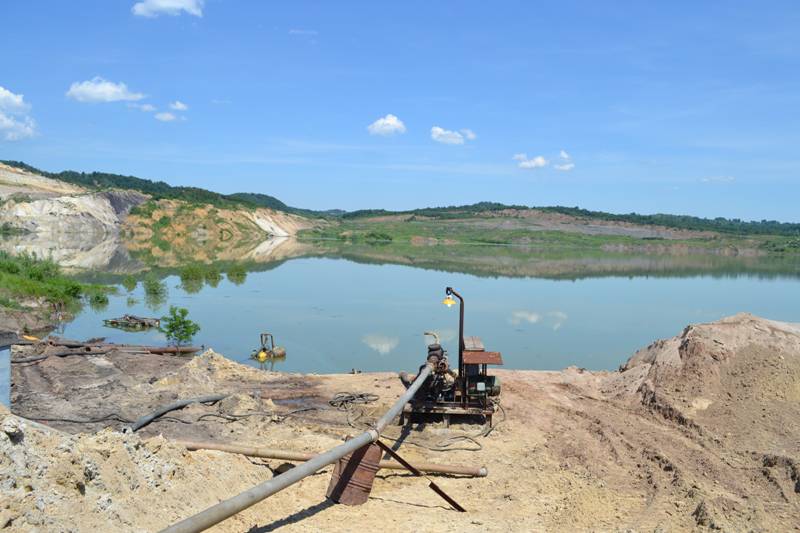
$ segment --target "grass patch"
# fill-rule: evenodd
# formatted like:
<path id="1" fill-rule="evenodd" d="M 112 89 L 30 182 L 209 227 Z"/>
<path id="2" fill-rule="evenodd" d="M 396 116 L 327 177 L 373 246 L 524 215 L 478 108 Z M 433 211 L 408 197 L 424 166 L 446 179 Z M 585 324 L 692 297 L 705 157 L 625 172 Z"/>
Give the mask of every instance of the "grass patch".
<path id="1" fill-rule="evenodd" d="M 91 305 L 108 304 L 108 295 L 114 289 L 106 286 L 82 283 L 63 274 L 57 264 L 51 260 L 39 258 L 34 255 L 23 254 L 14 256 L 5 252 L 0 252 L 0 306 L 17 309 L 24 309 L 26 300 L 40 300 L 53 306 L 70 310 L 79 308 L 84 299 Z"/>

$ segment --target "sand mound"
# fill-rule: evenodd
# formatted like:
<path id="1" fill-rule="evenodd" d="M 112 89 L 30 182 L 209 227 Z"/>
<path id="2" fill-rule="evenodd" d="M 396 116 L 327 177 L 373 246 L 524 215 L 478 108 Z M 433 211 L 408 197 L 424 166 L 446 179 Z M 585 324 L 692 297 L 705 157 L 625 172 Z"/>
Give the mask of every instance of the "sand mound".
<path id="1" fill-rule="evenodd" d="M 44 531 L 154 531 L 186 514 L 189 509 L 199 510 L 235 490 L 243 490 L 271 476 L 248 467 L 250 463 L 240 456 L 225 456 L 220 463 L 218 454 L 207 452 L 191 453 L 159 437 L 145 441 L 136 435 L 104 430 L 92 435 L 71 435 L 39 429 L 24 420 L 6 412 L 0 414 L 0 484 L 3 496 L 0 506 L 0 527 L 12 531 L 30 531 L 38 528 Z"/>

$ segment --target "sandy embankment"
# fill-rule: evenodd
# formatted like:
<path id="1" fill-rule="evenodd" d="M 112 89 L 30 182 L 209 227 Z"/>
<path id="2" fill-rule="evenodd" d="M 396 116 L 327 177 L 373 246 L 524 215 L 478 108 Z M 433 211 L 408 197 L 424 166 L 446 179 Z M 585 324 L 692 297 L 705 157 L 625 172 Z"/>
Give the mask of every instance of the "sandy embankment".
<path id="1" fill-rule="evenodd" d="M 741 314 L 716 323 L 690 326 L 675 338 L 657 342 L 635 354 L 620 372 L 588 372 L 570 368 L 562 372 L 500 371 L 503 382 L 502 402 L 508 417 L 490 436 L 479 440 L 483 449 L 436 452 L 426 449 L 448 435 L 477 430 L 476 426 L 445 429 L 436 423 L 412 430 L 399 450 L 407 459 L 488 466 L 488 478 L 437 477 L 436 482 L 470 511 L 464 515 L 451 511 L 417 478 L 393 471 L 380 471 L 368 503 L 355 508 L 329 504 L 324 498 L 330 467 L 219 525 L 216 531 L 354 531 L 573 531 L 594 530 L 679 531 L 714 528 L 730 531 L 797 531 L 800 513 L 800 327 Z M 0 415 L 0 526 L 9 530 L 154 531 L 270 478 L 279 461 L 253 460 L 220 452 L 187 452 L 169 441 L 178 438 L 206 439 L 316 452 L 332 446 L 354 429 L 347 425 L 345 413 L 327 408 L 327 400 L 340 390 L 375 392 L 381 399 L 367 407 L 363 421 L 383 412 L 402 391 L 399 381 L 390 373 L 327 376 L 266 373 L 208 353 L 185 364 L 174 358 L 156 358 L 146 363 L 115 353 L 100 357 L 50 358 L 34 366 L 13 365 L 12 409 L 29 418 L 133 418 L 175 398 L 218 392 L 236 393 L 214 406 L 191 406 L 133 435 L 118 432 L 126 423 L 113 419 L 93 424 L 46 422 L 64 431 L 101 431 L 78 435 L 45 430 L 12 415 Z M 299 407 L 318 407 L 286 418 L 280 415 Z M 401 429 L 392 426 L 387 434 L 399 438 Z"/>

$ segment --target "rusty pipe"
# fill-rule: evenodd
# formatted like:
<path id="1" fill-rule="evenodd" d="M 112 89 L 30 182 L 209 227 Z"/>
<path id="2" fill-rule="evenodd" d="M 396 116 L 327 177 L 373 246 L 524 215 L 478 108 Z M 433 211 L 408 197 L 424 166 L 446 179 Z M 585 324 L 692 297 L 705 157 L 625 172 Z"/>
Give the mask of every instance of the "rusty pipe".
<path id="1" fill-rule="evenodd" d="M 262 447 L 233 444 L 206 442 L 182 441 L 174 441 L 179 445 L 183 446 L 188 450 L 213 450 L 253 457 L 299 462 L 307 461 L 315 457 L 313 453 L 289 451 Z M 465 475 L 475 477 L 486 477 L 488 473 L 486 467 L 475 467 L 435 464 L 435 463 L 414 462 L 413 466 L 423 472 Z M 405 466 L 396 461 L 382 460 L 379 464 L 379 468 L 393 470 L 406 470 Z"/>
<path id="2" fill-rule="evenodd" d="M 382 431 L 400 412 L 413 397 L 433 370 L 432 364 L 426 364 L 412 384 L 387 412 L 372 428 L 341 444 L 323 453 L 316 455 L 311 459 L 248 490 L 164 529 L 161 533 L 198 533 L 242 511 L 333 463 L 348 454 L 353 452 L 378 440 Z"/>

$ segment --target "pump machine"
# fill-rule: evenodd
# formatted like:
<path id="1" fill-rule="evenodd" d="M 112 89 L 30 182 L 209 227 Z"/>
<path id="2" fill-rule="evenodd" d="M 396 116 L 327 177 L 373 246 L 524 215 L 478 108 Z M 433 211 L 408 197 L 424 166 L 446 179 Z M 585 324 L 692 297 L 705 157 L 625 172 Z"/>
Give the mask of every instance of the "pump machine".
<path id="1" fill-rule="evenodd" d="M 464 337 L 464 298 L 451 287 L 447 287 L 443 303 L 449 307 L 459 303 L 459 335 L 458 363 L 456 368 L 451 367 L 447 353 L 442 347 L 436 334 L 426 332 L 425 336 L 433 336 L 433 342 L 428 345 L 427 362 L 433 364 L 435 369 L 417 393 L 405 407 L 399 423 L 404 426 L 406 418 L 422 418 L 433 415 L 441 416 L 448 427 L 452 415 L 482 417 L 491 425 L 500 395 L 500 379 L 487 373 L 488 365 L 503 365 L 502 358 L 499 352 L 486 351 L 481 340 L 477 337 Z M 405 373 L 401 373 L 400 378 L 408 388 L 414 378 Z"/>

